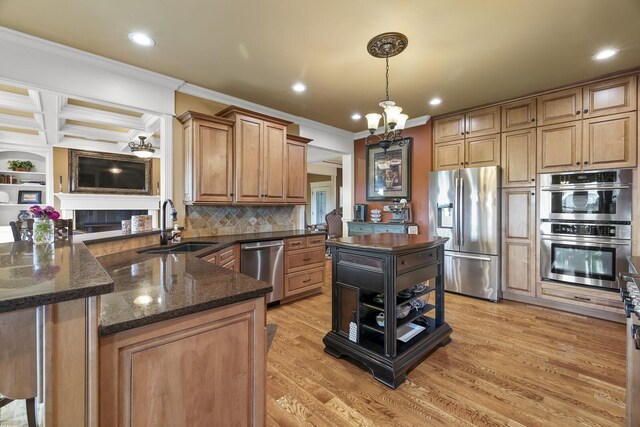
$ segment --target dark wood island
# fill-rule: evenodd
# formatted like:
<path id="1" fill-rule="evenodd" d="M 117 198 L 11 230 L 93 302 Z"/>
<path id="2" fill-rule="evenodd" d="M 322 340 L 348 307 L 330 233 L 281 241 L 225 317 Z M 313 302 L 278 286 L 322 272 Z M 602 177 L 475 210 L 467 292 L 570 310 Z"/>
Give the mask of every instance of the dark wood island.
<path id="1" fill-rule="evenodd" d="M 430 353 L 438 347 L 450 343 L 452 328 L 445 322 L 443 266 L 445 238 L 432 238 L 420 235 L 387 234 L 349 237 L 326 241 L 332 250 L 332 329 L 323 340 L 326 352 L 336 357 L 347 356 L 361 363 L 371 370 L 375 379 L 393 388 L 397 388 L 405 379 L 408 370 L 419 363 Z"/>

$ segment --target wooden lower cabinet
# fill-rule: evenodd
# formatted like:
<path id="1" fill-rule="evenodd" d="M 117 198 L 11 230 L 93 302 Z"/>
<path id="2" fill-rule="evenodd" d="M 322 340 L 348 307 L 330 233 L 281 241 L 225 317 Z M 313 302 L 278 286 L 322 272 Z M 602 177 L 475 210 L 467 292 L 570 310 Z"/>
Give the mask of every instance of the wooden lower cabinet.
<path id="1" fill-rule="evenodd" d="M 502 184 L 502 188 L 517 187 L 531 187 L 535 186 L 536 169 L 536 133 L 535 129 L 524 129 L 503 133 L 501 146 Z"/>
<path id="2" fill-rule="evenodd" d="M 146 326 L 104 337 L 100 341 L 100 426 L 171 426 L 175 427 L 223 425 L 259 426 L 265 423 L 266 344 L 265 298 L 261 297 L 255 299 Z"/>
<path id="3" fill-rule="evenodd" d="M 325 235 L 317 235 L 313 236 L 285 239 L 285 254 L 284 267 L 285 271 L 284 282 L 284 294 L 282 302 L 288 302 L 295 299 L 311 295 L 320 292 L 324 283 L 325 241 Z"/>
<path id="4" fill-rule="evenodd" d="M 233 244 L 235 245 L 229 247 L 205 256 L 202 259 L 213 264 L 223 267 L 236 272 L 240 272 L 240 246 L 237 244 Z"/>
<path id="5" fill-rule="evenodd" d="M 563 283 L 543 282 L 537 282 L 537 297 L 543 299 L 558 302 L 571 304 L 585 308 L 611 312 L 616 313 L 623 313 L 623 305 L 618 292 L 613 292 L 606 290 L 591 289 L 581 286 L 575 286 Z"/>
<path id="6" fill-rule="evenodd" d="M 502 278 L 502 289 L 504 293 L 512 293 L 531 296 L 535 296 L 535 285 L 536 259 L 535 244 L 536 240 L 535 225 L 536 221 L 535 212 L 535 193 L 532 188 L 503 189 L 502 205 L 503 209 Z"/>

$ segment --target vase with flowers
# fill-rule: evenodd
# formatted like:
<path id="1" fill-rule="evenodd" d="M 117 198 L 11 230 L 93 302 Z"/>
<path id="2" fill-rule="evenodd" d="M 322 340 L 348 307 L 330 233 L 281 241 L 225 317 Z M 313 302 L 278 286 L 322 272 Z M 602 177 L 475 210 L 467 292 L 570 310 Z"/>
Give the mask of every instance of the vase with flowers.
<path id="1" fill-rule="evenodd" d="M 29 207 L 29 212 L 34 220 L 33 229 L 33 244 L 48 244 L 54 241 L 55 232 L 54 221 L 60 217 L 60 213 L 51 206 L 47 206 L 43 208 L 37 205 Z"/>

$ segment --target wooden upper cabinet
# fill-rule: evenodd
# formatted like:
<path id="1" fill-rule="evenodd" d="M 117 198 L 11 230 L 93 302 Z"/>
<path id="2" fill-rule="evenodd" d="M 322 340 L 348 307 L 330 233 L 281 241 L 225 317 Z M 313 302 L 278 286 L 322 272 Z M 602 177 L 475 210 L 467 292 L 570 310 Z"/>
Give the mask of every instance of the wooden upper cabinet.
<path id="1" fill-rule="evenodd" d="M 439 144 L 434 144 L 433 163 L 433 171 L 458 169 L 463 168 L 465 159 L 464 154 L 464 140 L 455 141 Z"/>
<path id="2" fill-rule="evenodd" d="M 464 138 L 465 126 L 465 114 L 457 114 L 459 115 L 450 116 L 434 120 L 434 143 L 438 144 L 441 143 L 453 141 Z"/>
<path id="3" fill-rule="evenodd" d="M 500 132 L 500 106 L 492 107 L 475 110 L 465 113 L 465 137 L 467 138 L 498 133 Z"/>
<path id="4" fill-rule="evenodd" d="M 184 200 L 186 204 L 231 202 L 233 189 L 233 158 L 232 121 L 225 119 L 188 111 L 177 118 L 183 125 L 185 187 Z"/>
<path id="5" fill-rule="evenodd" d="M 582 155 L 583 169 L 593 169 L 633 167 L 637 166 L 637 116 L 635 112 L 631 112 L 588 119 L 583 121 L 583 151 Z"/>
<path id="6" fill-rule="evenodd" d="M 537 100 L 537 124 L 540 126 L 571 121 L 582 118 L 582 88 L 576 88 L 555 92 L 540 96 Z"/>
<path id="7" fill-rule="evenodd" d="M 306 204 L 307 200 L 307 144 L 312 140 L 301 136 L 288 135 L 287 139 L 286 160 L 287 170 L 286 174 L 287 178 L 286 185 L 286 199 L 287 203 Z"/>
<path id="8" fill-rule="evenodd" d="M 232 119 L 235 124 L 234 140 L 235 169 L 235 194 L 234 201 L 241 204 L 260 204 L 264 203 L 281 204 L 285 203 L 286 199 L 285 189 L 286 185 L 286 127 L 290 122 L 234 106 L 230 106 L 216 115 Z"/>
<path id="9" fill-rule="evenodd" d="M 501 151 L 501 163 L 503 171 L 502 176 L 502 184 L 503 188 L 516 187 L 524 187 L 535 186 L 536 168 L 536 129 L 525 129 L 502 134 Z"/>
<path id="10" fill-rule="evenodd" d="M 502 106 L 502 113 L 501 128 L 502 132 L 506 132 L 511 131 L 531 128 L 536 126 L 536 98 L 531 98 L 507 104 Z"/>
<path id="11" fill-rule="evenodd" d="M 573 121 L 573 122 L 551 125 L 537 128 L 537 173 L 557 172 L 577 170 L 581 170 L 582 162 L 582 121 Z"/>
<path id="12" fill-rule="evenodd" d="M 615 114 L 633 111 L 637 109 L 637 77 L 634 75 L 589 85 L 583 88 L 583 117 L 584 119 L 606 115 Z"/>
<path id="13" fill-rule="evenodd" d="M 469 138 L 465 140 L 465 146 L 464 150 L 465 158 L 465 167 L 473 167 L 496 166 L 500 165 L 500 134 L 494 134 L 492 135 L 484 136 L 473 138 Z"/>

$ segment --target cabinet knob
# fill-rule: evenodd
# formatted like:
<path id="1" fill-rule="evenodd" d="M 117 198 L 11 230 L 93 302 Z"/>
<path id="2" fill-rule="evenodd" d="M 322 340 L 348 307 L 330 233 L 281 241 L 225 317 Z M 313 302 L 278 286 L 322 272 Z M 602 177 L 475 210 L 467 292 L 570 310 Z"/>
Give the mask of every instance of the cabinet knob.
<path id="1" fill-rule="evenodd" d="M 580 163 L 579 161 L 575 163 L 577 164 L 575 165 L 578 165 L 579 167 Z"/>
<path id="2" fill-rule="evenodd" d="M 532 117 L 531 122 L 535 122 L 536 120 L 537 119 L 533 118 Z"/>
<path id="3" fill-rule="evenodd" d="M 466 131 L 467 136 L 470 132 L 468 131 Z"/>
<path id="4" fill-rule="evenodd" d="M 234 197 L 234 193 L 230 193 L 231 198 L 233 195 Z"/>
<path id="5" fill-rule="evenodd" d="M 535 196 L 535 192 L 531 192 L 531 194 L 530 192 L 531 196 Z"/>
<path id="6" fill-rule="evenodd" d="M 468 161 L 464 163 L 468 165 L 470 163 Z"/>
<path id="7" fill-rule="evenodd" d="M 583 165 L 587 165 L 590 163 L 587 161 L 582 162 L 585 164 Z"/>
<path id="8" fill-rule="evenodd" d="M 460 165 L 464 165 L 464 162 L 460 162 Z"/>
<path id="9" fill-rule="evenodd" d="M 535 180 L 535 178 L 531 178 L 531 182 L 534 182 Z"/>
<path id="10" fill-rule="evenodd" d="M 460 135 L 464 135 L 464 132 L 461 132 Z"/>
<path id="11" fill-rule="evenodd" d="M 589 112 L 589 110 L 588 109 L 584 109 L 583 112 L 584 114 L 585 112 L 585 114 Z"/>
<path id="12" fill-rule="evenodd" d="M 581 111 L 579 110 L 577 110 L 576 113 L 576 115 L 580 115 Z"/>

